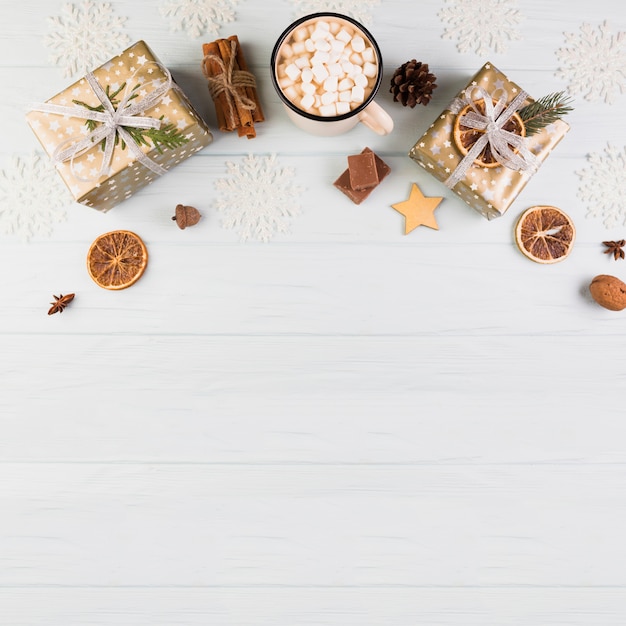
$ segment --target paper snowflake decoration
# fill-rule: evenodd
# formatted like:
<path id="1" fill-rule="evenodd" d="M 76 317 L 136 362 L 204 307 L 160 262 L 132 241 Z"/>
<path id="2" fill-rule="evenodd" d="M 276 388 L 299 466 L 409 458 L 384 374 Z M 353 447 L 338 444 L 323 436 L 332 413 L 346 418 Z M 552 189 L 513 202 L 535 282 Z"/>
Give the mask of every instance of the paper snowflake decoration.
<path id="1" fill-rule="evenodd" d="M 591 153 L 588 157 L 589 168 L 576 172 L 582 181 L 577 195 L 587 206 L 588 210 L 586 217 L 603 218 L 604 225 L 609 228 L 619 225 L 626 225 L 626 204 L 624 200 L 626 196 L 626 147 L 620 152 L 618 148 L 608 143 L 603 154 Z"/>
<path id="2" fill-rule="evenodd" d="M 329 11 L 347 15 L 366 25 L 371 23 L 372 19 L 372 11 L 376 6 L 380 5 L 380 0 L 292 0 L 297 13 L 296 17 L 312 13 L 323 11 Z"/>
<path id="3" fill-rule="evenodd" d="M 624 93 L 626 86 L 626 52 L 624 45 L 626 33 L 622 32 L 612 35 L 606 21 L 595 30 L 589 23 L 583 23 L 580 28 L 581 34 L 565 33 L 565 47 L 558 49 L 556 54 L 562 65 L 556 72 L 556 76 L 568 82 L 568 89 L 573 93 L 584 94 L 584 98 L 589 101 L 603 100 L 608 104 L 613 104 L 615 92 Z"/>
<path id="4" fill-rule="evenodd" d="M 281 167 L 278 163 L 275 155 L 264 157 L 249 155 L 242 159 L 240 163 L 226 162 L 230 177 L 215 181 L 216 188 L 220 194 L 216 200 L 216 207 L 222 214 L 222 224 L 224 228 L 237 230 L 242 240 L 254 239 L 266 242 L 276 233 L 285 233 L 289 231 L 289 219 L 300 213 L 300 205 L 297 199 L 303 190 L 294 183 L 294 169 L 286 167 Z"/>
<path id="5" fill-rule="evenodd" d="M 443 34 L 444 39 L 458 40 L 457 47 L 460 53 L 464 53 L 472 50 L 479 55 L 487 54 L 491 50 L 497 53 L 503 52 L 507 49 L 509 40 L 520 40 L 521 36 L 516 26 L 522 21 L 523 16 L 516 8 L 517 4 L 516 0 L 446 0 L 447 4 L 438 14 L 441 20 L 448 25 Z"/>
<path id="6" fill-rule="evenodd" d="M 54 222 L 63 222 L 66 218 L 65 207 L 71 204 L 72 200 L 67 189 L 63 184 L 49 158 L 36 153 L 23 158 L 14 155 L 10 167 L 0 171 L 0 231 L 6 234 L 15 234 L 25 241 L 36 235 L 51 236 Z"/>
<path id="7" fill-rule="evenodd" d="M 161 15 L 171 19 L 171 27 L 173 31 L 186 31 L 191 38 L 197 38 L 204 33 L 217 36 L 220 26 L 235 19 L 234 8 L 239 0 L 167 0 L 161 4 L 160 10 Z"/>
<path id="8" fill-rule="evenodd" d="M 54 31 L 44 38 L 44 43 L 52 51 L 50 61 L 64 68 L 64 78 L 78 74 L 82 75 L 98 66 L 113 56 L 120 53 L 129 44 L 129 38 L 121 29 L 126 19 L 115 14 L 109 3 L 102 3 L 91 0 L 86 0 L 79 5 L 67 3 L 63 7 L 61 16 L 49 17 L 48 21 Z"/>

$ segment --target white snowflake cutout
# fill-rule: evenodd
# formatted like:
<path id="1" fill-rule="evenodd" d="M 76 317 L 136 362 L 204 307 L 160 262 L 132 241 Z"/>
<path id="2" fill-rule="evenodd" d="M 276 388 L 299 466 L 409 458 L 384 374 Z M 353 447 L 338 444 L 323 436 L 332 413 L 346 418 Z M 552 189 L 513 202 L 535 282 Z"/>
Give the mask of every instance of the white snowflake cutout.
<path id="1" fill-rule="evenodd" d="M 238 0 L 165 0 L 160 7 L 160 12 L 163 17 L 171 18 L 171 30 L 176 31 L 186 31 L 191 38 L 196 38 L 205 33 L 217 36 L 220 26 L 235 19 L 234 10 Z"/>
<path id="2" fill-rule="evenodd" d="M 237 231 L 242 240 L 254 239 L 266 242 L 277 233 L 285 233 L 289 231 L 289 219 L 300 213 L 298 198 L 303 189 L 294 183 L 294 169 L 287 167 L 282 167 L 278 164 L 276 155 L 261 157 L 250 154 L 238 163 L 227 162 L 226 166 L 230 177 L 216 180 L 215 185 L 220 194 L 216 199 L 215 206 L 222 214 L 222 227 Z"/>
<path id="3" fill-rule="evenodd" d="M 309 14 L 324 11 L 334 12 L 349 16 L 365 25 L 369 25 L 372 21 L 372 11 L 375 7 L 380 5 L 380 0 L 292 0 L 298 17 Z"/>
<path id="4" fill-rule="evenodd" d="M 85 0 L 79 5 L 68 3 L 63 5 L 63 15 L 47 18 L 54 32 L 45 37 L 44 44 L 53 51 L 49 59 L 57 65 L 63 66 L 65 78 L 77 74 L 81 75 L 97 67 L 111 57 L 121 52 L 129 44 L 129 37 L 121 29 L 126 19 L 115 14 L 109 3 L 97 2 L 93 0 Z"/>
<path id="5" fill-rule="evenodd" d="M 562 65 L 556 72 L 556 76 L 568 82 L 569 92 L 584 94 L 584 98 L 589 101 L 603 100 L 608 104 L 613 104 L 615 92 L 624 93 L 626 86 L 626 52 L 624 45 L 626 33 L 622 32 L 612 35 L 606 21 L 595 30 L 589 23 L 583 23 L 580 27 L 581 34 L 565 33 L 565 46 L 555 52 Z"/>
<path id="6" fill-rule="evenodd" d="M 0 171 L 0 231 L 6 234 L 14 234 L 27 242 L 33 235 L 50 236 L 53 230 L 53 223 L 65 221 L 67 213 L 62 209 L 72 203 L 72 199 L 50 160 L 47 156 L 34 152 L 26 157 L 13 156 L 10 167 Z"/>
<path id="7" fill-rule="evenodd" d="M 588 211 L 585 217 L 602 218 L 604 224 L 608 229 L 619 225 L 626 225 L 626 205 L 624 201 L 626 194 L 626 147 L 620 152 L 618 148 L 609 143 L 605 149 L 604 154 L 592 153 L 587 156 L 590 167 L 576 173 L 582 180 L 577 196 L 587 204 Z"/>
<path id="8" fill-rule="evenodd" d="M 448 25 L 443 34 L 444 39 L 458 40 L 457 47 L 460 53 L 464 53 L 472 50 L 479 55 L 487 54 L 491 49 L 498 54 L 507 50 L 509 40 L 520 40 L 521 36 L 516 26 L 525 18 L 517 9 L 517 0 L 445 0 L 448 4 L 442 8 L 438 15 L 443 22 Z"/>

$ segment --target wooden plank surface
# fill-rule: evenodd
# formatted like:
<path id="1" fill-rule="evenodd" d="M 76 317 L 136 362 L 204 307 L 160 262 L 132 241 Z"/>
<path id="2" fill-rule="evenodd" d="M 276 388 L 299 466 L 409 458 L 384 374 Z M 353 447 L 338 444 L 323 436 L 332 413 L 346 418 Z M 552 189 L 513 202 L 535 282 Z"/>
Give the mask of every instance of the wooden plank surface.
<path id="1" fill-rule="evenodd" d="M 344 587 L 330 585 L 323 588 L 308 587 L 208 588 L 109 588 L 13 588 L 0 590 L 0 597 L 15 626 L 52 623 L 75 623 L 105 626 L 124 624 L 139 626 L 149 623 L 161 626 L 182 623 L 192 626 L 203 626 L 209 621 L 231 626 L 244 626 L 248 624 L 298 623 L 308 626 L 377 626 L 382 623 L 392 626 L 403 626 L 407 623 L 460 624 L 471 626 L 524 626 L 530 623 L 552 623 L 576 626 L 591 624 L 622 626 L 626 605 L 622 589 L 592 588 L 467 588 L 363 587 Z"/>
<path id="2" fill-rule="evenodd" d="M 626 31 L 626 18 L 615 0 L 519 3 L 521 41 L 512 41 L 504 54 L 462 54 L 446 39 L 438 12 L 449 3 L 384 0 L 372 8 L 370 27 L 384 52 L 384 84 L 376 98 L 394 117 L 395 131 L 383 138 L 361 127 L 334 139 L 309 136 L 290 124 L 270 83 L 268 65 L 274 40 L 298 13 L 295 1 L 237 2 L 234 22 L 221 26 L 220 35 L 238 34 L 256 78 L 267 119 L 251 142 L 218 132 L 200 61 L 202 41 L 174 31 L 158 11 L 164 2 L 117 0 L 109 3 L 132 40 L 146 39 L 205 117 L 216 135 L 212 145 L 106 215 L 72 204 L 50 238 L 36 237 L 27 243 L 3 234 L 0 244 L 4 304 L 0 309 L 0 626 L 236 626 L 407 626 L 623 626 L 626 620 L 626 499 L 624 315 L 597 307 L 586 288 L 595 274 L 612 273 L 626 280 L 622 264 L 603 254 L 602 240 L 624 238 L 623 224 L 608 230 L 577 196 L 588 153 L 626 145 L 625 95 L 612 106 L 577 97 L 569 133 L 504 218 L 487 222 L 409 160 L 407 151 L 474 72 L 488 59 L 535 96 L 566 87 L 555 75 L 565 32 L 608 21 L 614 33 Z M 42 41 L 63 3 L 0 1 L 0 80 L 3 86 L 0 169 L 40 148 L 23 118 L 27 103 L 47 98 L 69 84 Z M 215 183 L 251 153 L 293 169 L 301 212 L 270 243 L 242 242 L 236 232 L 222 227 Z M 151 254 L 147 272 L 133 288 L 114 294 L 94 286 L 85 269 L 85 254 L 96 235 L 122 227 L 141 234 Z M 567 262 L 548 267 L 531 263 L 517 250 L 512 233 L 518 214 L 533 204 L 554 204 L 566 210 L 577 226 L 576 246 Z M 331 185 L 345 167 L 345 157 L 369 145 L 393 170 L 368 201 L 356 207 Z M 405 109 L 393 102 L 386 86 L 396 66 L 413 57 L 429 63 L 440 83 L 428 108 Z M 428 195 L 445 197 L 436 214 L 441 230 L 421 228 L 404 237 L 402 217 L 389 206 L 406 198 L 413 181 Z M 199 225 L 181 232 L 169 219 L 179 202 L 196 206 L 204 216 Z M 46 316 L 52 294 L 74 291 L 77 298 L 63 315 Z"/>
<path id="3" fill-rule="evenodd" d="M 401 585 L 418 586 L 584 586 L 591 579 L 597 586 L 626 586 L 626 545 L 609 540 L 618 535 L 626 522 L 625 470 L 612 464 L 580 467 L 574 464 L 470 467 L 466 465 L 440 467 L 308 465 L 302 464 L 209 466 L 190 464 L 42 464 L 3 464 L 3 558 L 2 585 L 125 586 L 255 586 Z"/>

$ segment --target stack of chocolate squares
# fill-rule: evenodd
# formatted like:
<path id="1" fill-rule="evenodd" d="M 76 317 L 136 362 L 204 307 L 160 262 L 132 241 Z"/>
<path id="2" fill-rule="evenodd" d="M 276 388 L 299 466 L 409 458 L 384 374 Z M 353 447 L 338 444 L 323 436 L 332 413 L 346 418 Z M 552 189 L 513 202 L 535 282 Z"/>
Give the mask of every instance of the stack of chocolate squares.
<path id="1" fill-rule="evenodd" d="M 334 183 L 334 186 L 341 191 L 356 204 L 359 204 L 367 198 L 370 194 L 390 172 L 390 167 L 375 154 L 370 148 L 366 147 L 360 154 L 348 156 L 348 167 Z"/>

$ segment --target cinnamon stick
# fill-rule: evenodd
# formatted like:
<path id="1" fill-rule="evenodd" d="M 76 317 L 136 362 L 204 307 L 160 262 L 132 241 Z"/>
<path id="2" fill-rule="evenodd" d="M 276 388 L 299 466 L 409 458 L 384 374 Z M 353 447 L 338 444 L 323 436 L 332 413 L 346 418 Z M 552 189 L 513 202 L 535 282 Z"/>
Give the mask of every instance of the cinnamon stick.
<path id="1" fill-rule="evenodd" d="M 251 127 L 254 131 L 251 111 L 240 105 L 235 99 L 231 97 L 231 101 L 237 112 L 240 121 L 237 126 L 247 128 Z M 220 52 L 225 65 L 228 67 L 233 60 L 233 47 L 230 40 L 226 39 L 217 40 Z M 235 50 L 233 68 L 233 75 L 241 69 L 238 64 L 236 59 L 237 55 Z M 240 92 L 243 88 L 237 87 L 236 89 Z M 235 49 L 238 47 L 236 42 Z"/>
<path id="2" fill-rule="evenodd" d="M 255 123 L 263 122 L 265 119 L 261 105 L 258 96 L 256 87 L 246 87 L 246 96 L 255 103 L 255 107 L 252 111 L 252 118 Z M 250 72 L 250 71 L 245 59 L 242 48 L 237 35 L 232 35 L 227 39 L 234 40 L 237 44 L 236 50 L 237 52 L 237 63 L 242 71 Z"/>
<path id="3" fill-rule="evenodd" d="M 203 72 L 210 82 L 209 86 L 216 110 L 219 129 L 227 132 L 237 129 L 239 137 L 245 135 L 249 138 L 256 137 L 254 122 L 265 121 L 254 83 L 254 78 L 249 71 L 237 35 L 224 39 L 219 39 L 211 43 L 203 44 Z M 223 76 L 232 67 L 232 73 L 227 76 Z M 224 81 L 216 86 L 215 80 Z M 253 108 L 248 108 L 248 103 L 253 103 Z"/>
<path id="4" fill-rule="evenodd" d="M 218 94 L 213 98 L 215 107 L 218 126 L 221 131 L 229 132 L 235 129 L 239 125 L 239 121 L 229 114 L 229 110 L 228 95 L 224 92 Z M 203 71 L 207 77 L 221 74 L 222 70 L 216 61 L 210 58 L 214 55 L 221 58 L 219 47 L 217 42 L 212 42 L 203 44 Z"/>

